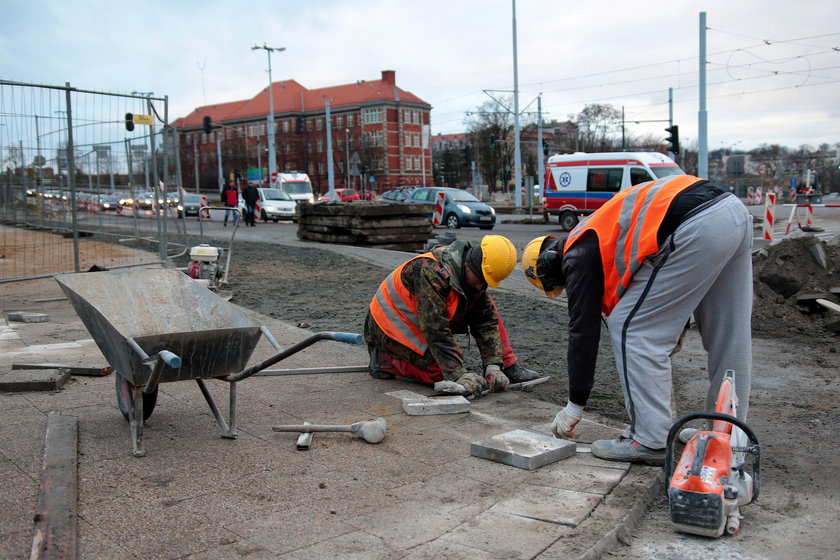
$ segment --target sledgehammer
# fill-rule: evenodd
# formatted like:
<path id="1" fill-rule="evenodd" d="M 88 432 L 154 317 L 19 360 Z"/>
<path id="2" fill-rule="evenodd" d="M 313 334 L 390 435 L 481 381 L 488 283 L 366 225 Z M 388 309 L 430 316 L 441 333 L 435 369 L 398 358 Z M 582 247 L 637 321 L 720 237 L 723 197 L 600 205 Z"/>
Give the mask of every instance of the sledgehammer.
<path id="1" fill-rule="evenodd" d="M 298 432 L 302 433 L 317 432 L 350 432 L 360 436 L 366 441 L 370 443 L 379 443 L 384 439 L 386 432 L 387 424 L 385 419 L 381 417 L 358 422 L 348 425 L 320 425 L 314 424 L 286 425 L 276 426 L 271 429 L 275 432 Z"/>

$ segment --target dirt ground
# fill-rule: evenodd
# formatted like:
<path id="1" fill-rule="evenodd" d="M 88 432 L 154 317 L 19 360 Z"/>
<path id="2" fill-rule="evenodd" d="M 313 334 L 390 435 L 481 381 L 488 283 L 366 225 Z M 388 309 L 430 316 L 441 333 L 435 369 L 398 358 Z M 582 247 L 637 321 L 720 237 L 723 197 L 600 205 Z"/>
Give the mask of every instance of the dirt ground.
<path id="1" fill-rule="evenodd" d="M 608 556 L 615 558 L 792 558 L 836 558 L 837 551 L 836 527 L 840 514 L 837 500 L 840 486 L 835 470 L 840 461 L 840 406 L 838 313 L 813 310 L 797 305 L 797 294 L 820 293 L 837 304 L 838 294 L 830 295 L 829 288 L 840 286 L 840 247 L 819 242 L 829 267 L 823 270 L 808 248 L 813 238 L 787 240 L 755 254 L 754 370 L 750 425 L 760 436 L 762 455 L 760 500 L 743 509 L 742 531 L 738 536 L 713 540 L 676 533 L 670 528 L 664 491 L 633 535 Z M 231 277 L 235 303 L 315 331 L 334 330 L 361 332 L 368 302 L 388 270 L 314 247 L 302 249 L 261 243 L 242 244 L 234 251 Z M 493 294 L 508 329 L 513 347 L 525 365 L 554 377 L 535 394 L 536 398 L 562 405 L 568 396 L 564 371 L 566 316 L 561 307 L 543 297 L 526 297 L 494 290 Z M 691 344 L 673 359 L 677 413 L 681 414 L 702 409 L 706 386 L 706 358 L 695 330 L 688 333 Z M 608 337 L 603 332 L 594 389 L 587 408 L 620 420 L 627 420 Z M 467 351 L 469 365 L 479 367 L 477 352 L 474 346 Z M 466 335 L 460 341 L 469 347 Z"/>

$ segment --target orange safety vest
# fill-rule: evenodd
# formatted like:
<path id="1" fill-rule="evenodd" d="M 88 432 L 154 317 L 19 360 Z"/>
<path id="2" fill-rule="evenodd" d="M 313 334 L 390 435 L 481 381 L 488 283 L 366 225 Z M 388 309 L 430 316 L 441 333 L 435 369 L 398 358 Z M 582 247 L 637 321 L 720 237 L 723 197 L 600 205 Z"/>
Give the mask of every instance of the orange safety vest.
<path id="1" fill-rule="evenodd" d="M 371 315 L 376 323 L 387 336 L 421 355 L 427 351 L 428 344 L 421 331 L 417 314 L 417 304 L 415 296 L 406 288 L 401 279 L 402 270 L 410 263 L 419 258 L 431 258 L 437 260 L 433 254 L 429 252 L 409 260 L 393 271 L 381 284 L 370 304 Z M 451 290 L 446 302 L 449 322 L 453 320 L 458 306 L 459 295 L 455 290 Z"/>
<path id="2" fill-rule="evenodd" d="M 601 301 L 602 313 L 609 315 L 629 286 L 635 273 L 640 269 L 645 259 L 659 251 L 657 235 L 660 226 L 665 218 L 673 200 L 678 194 L 703 180 L 691 175 L 675 175 L 640 184 L 620 192 L 596 211 L 580 221 L 569 235 L 564 247 L 564 253 L 578 240 L 585 231 L 593 230 L 598 239 L 604 275 L 604 291 Z"/>

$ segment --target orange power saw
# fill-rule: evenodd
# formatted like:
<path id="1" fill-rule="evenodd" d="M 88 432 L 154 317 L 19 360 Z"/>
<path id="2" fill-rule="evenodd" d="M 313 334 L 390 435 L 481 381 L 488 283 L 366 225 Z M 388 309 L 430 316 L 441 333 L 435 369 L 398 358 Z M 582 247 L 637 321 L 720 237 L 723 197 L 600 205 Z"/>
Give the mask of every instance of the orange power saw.
<path id="1" fill-rule="evenodd" d="M 759 443 L 753 431 L 736 416 L 738 402 L 734 385 L 734 371 L 727 370 L 719 390 L 714 413 L 698 412 L 685 415 L 674 423 L 669 432 L 666 447 L 666 479 L 669 485 L 668 492 L 670 516 L 677 529 L 684 532 L 718 538 L 725 531 L 732 536 L 738 532 L 741 518 L 739 507 L 753 502 L 758 497 L 760 484 Z M 697 419 L 712 420 L 712 430 L 698 430 L 685 445 L 678 464 L 673 468 L 673 444 L 683 425 Z M 752 456 L 752 464 L 748 468 L 746 455 Z"/>

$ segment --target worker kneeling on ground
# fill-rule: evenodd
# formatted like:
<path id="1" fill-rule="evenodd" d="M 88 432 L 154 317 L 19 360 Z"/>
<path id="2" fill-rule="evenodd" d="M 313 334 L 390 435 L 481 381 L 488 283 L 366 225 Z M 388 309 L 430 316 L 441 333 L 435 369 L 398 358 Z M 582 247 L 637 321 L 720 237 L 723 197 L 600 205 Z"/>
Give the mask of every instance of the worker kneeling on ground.
<path id="1" fill-rule="evenodd" d="M 496 288 L 517 264 L 516 248 L 506 237 L 488 234 L 479 242 L 457 241 L 447 246 L 440 246 L 401 265 L 383 281 L 371 302 L 366 319 L 364 333 L 370 355 L 369 374 L 375 378 L 390 379 L 399 376 L 430 384 L 445 381 L 459 383 L 466 393 L 479 396 L 488 390 L 505 391 L 510 381 L 521 382 L 538 378 L 538 374 L 519 365 L 493 301 L 487 291 L 488 286 Z M 452 335 L 469 331 L 476 340 L 484 368 L 483 376 L 465 370 L 462 349 Z"/>
<path id="2" fill-rule="evenodd" d="M 598 440 L 591 445 L 592 454 L 604 459 L 662 464 L 671 420 L 671 356 L 692 313 L 708 356 L 709 389 L 705 408 L 713 412 L 718 389 L 727 369 L 735 370 L 739 418 L 745 421 L 751 384 L 752 218 L 740 200 L 713 183 L 686 174 L 644 183 L 621 192 L 581 222 L 565 237 L 543 236 L 530 242 L 523 253 L 522 266 L 529 281 L 552 298 L 566 288 L 569 317 L 567 364 L 569 379 L 569 403 L 556 416 L 551 428 L 557 437 L 572 438 L 592 388 L 599 342 L 601 313 L 605 313 L 630 423 L 619 440 Z"/>

